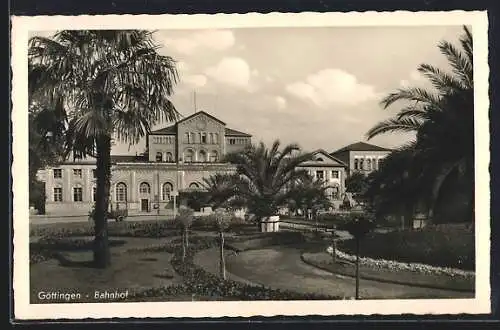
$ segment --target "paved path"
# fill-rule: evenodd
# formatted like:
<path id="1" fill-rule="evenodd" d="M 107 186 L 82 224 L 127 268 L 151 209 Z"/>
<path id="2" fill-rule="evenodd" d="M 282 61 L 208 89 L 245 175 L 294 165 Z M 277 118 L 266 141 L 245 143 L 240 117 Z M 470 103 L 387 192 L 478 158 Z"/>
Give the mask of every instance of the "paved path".
<path id="1" fill-rule="evenodd" d="M 89 222 L 87 215 L 67 216 L 51 216 L 35 215 L 31 215 L 29 219 L 30 224 L 40 224 L 63 223 L 74 223 Z M 152 221 L 165 220 L 166 218 L 171 219 L 171 217 L 163 215 L 148 214 L 146 215 L 129 215 L 125 221 Z M 111 219 L 110 222 L 114 222 L 116 220 Z"/>
<path id="2" fill-rule="evenodd" d="M 236 281 L 240 278 L 251 283 L 260 284 L 276 288 L 306 293 L 313 292 L 335 296 L 351 297 L 355 296 L 355 279 L 331 273 L 306 264 L 300 260 L 300 250 L 289 247 L 279 247 L 266 249 L 242 252 L 237 255 L 227 256 L 226 263 L 230 278 Z M 367 299 L 396 299 L 435 298 L 460 298 L 471 297 L 472 294 L 444 290 L 430 289 L 365 280 L 360 280 L 360 297 Z M 208 266 L 201 260 L 218 260 L 218 249 L 214 248 L 207 251 L 196 260 L 200 266 Z"/>

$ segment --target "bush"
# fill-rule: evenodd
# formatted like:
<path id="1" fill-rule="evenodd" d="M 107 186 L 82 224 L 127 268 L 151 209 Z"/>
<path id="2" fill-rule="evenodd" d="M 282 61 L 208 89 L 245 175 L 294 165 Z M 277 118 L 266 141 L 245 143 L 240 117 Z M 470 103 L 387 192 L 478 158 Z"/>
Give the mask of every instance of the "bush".
<path id="1" fill-rule="evenodd" d="M 424 229 L 415 231 L 407 230 L 403 230 L 395 231 L 383 234 L 371 233 L 364 238 L 361 244 L 360 254 L 365 257 L 398 261 L 403 262 L 410 262 L 427 264 L 432 266 L 458 268 L 458 269 L 471 270 L 475 270 L 475 238 L 473 230 L 457 227 L 445 227 L 441 228 L 429 227 Z M 339 248 L 344 251 L 350 254 L 354 254 L 356 249 L 354 240 L 339 242 Z"/>
<path id="2" fill-rule="evenodd" d="M 166 221 L 149 221 L 108 222 L 108 235 L 111 236 L 136 237 L 170 237 L 178 234 L 178 224 L 171 220 Z M 46 226 L 38 226 L 30 230 L 30 236 L 55 237 L 88 236 L 94 236 L 94 228 L 93 224 L 87 223 L 75 223 L 71 224 L 58 224 Z"/>

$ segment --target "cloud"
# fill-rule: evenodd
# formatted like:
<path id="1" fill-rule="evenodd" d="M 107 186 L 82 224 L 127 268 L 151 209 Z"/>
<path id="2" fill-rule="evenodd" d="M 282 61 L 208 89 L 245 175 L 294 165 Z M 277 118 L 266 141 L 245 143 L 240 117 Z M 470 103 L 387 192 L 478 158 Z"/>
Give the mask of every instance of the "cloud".
<path id="1" fill-rule="evenodd" d="M 400 86 L 404 88 L 410 87 L 410 86 L 421 83 L 425 83 L 426 81 L 425 77 L 417 70 L 412 70 L 409 74 L 408 78 L 400 81 Z"/>
<path id="2" fill-rule="evenodd" d="M 219 63 L 214 66 L 207 68 L 205 72 L 210 77 L 219 82 L 236 87 L 243 88 L 248 88 L 250 83 L 251 71 L 250 67 L 246 61 L 238 57 L 224 57 Z"/>
<path id="3" fill-rule="evenodd" d="M 183 83 L 195 88 L 199 88 L 205 86 L 207 82 L 207 77 L 204 75 L 198 74 L 194 74 L 196 75 L 185 75 L 185 76 L 181 78 Z"/>
<path id="4" fill-rule="evenodd" d="M 281 96 L 276 96 L 275 98 L 275 102 L 278 108 L 279 109 L 281 110 L 286 108 L 287 104 L 287 102 L 285 98 Z"/>
<path id="5" fill-rule="evenodd" d="M 224 30 L 208 30 L 200 32 L 194 33 L 188 37 L 178 38 L 172 38 L 166 37 L 162 40 L 167 49 L 171 48 L 180 53 L 189 55 L 199 51 L 207 50 L 222 51 L 230 48 L 234 45 L 235 41 L 234 35 L 232 31 Z"/>
<path id="6" fill-rule="evenodd" d="M 307 101 L 311 101 L 315 104 L 321 107 L 326 107 L 334 104 L 355 105 L 377 97 L 379 97 L 372 86 L 358 82 L 355 76 L 345 71 L 339 69 L 329 68 L 307 76 L 304 81 L 295 82 L 286 86 L 286 91 L 290 94 L 296 97 Z"/>

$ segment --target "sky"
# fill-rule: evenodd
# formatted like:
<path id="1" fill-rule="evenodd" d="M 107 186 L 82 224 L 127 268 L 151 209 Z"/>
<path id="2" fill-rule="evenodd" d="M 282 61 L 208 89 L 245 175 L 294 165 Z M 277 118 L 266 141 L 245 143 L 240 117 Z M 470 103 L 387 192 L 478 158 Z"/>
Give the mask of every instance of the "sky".
<path id="1" fill-rule="evenodd" d="M 410 27 L 243 28 L 219 30 L 159 30 L 154 33 L 154 38 L 159 47 L 158 52 L 172 57 L 176 62 L 181 81 L 175 86 L 171 100 L 182 115 L 187 116 L 195 112 L 194 92 L 196 95 L 196 109 L 205 111 L 225 122 L 228 127 L 251 134 L 254 143 L 262 141 L 268 145 L 278 138 L 282 144 L 297 143 L 306 150 L 322 149 L 331 152 L 351 143 L 363 141 L 391 148 L 407 142 L 413 136 L 399 133 L 386 134 L 367 141 L 366 132 L 377 123 L 394 115 L 398 110 L 397 104 L 384 110 L 379 103 L 383 97 L 403 86 L 416 86 L 429 87 L 429 83 L 416 70 L 421 63 L 428 63 L 448 71 L 448 66 L 445 56 L 440 53 L 437 45 L 442 40 L 447 40 L 456 44 L 463 30 L 461 26 L 417 26 Z M 144 152 L 146 140 L 142 139 L 140 143 L 133 145 L 115 144 L 112 154 L 132 154 Z M 173 123 L 160 123 L 155 129 L 171 125 Z"/>

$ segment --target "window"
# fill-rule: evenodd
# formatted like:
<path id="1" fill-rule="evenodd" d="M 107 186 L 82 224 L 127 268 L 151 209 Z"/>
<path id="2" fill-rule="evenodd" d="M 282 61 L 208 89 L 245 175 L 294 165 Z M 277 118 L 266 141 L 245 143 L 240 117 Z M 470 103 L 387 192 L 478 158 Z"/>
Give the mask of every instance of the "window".
<path id="1" fill-rule="evenodd" d="M 234 138 L 230 138 L 232 139 L 229 139 L 229 143 L 230 145 L 234 145 L 236 142 Z"/>
<path id="2" fill-rule="evenodd" d="M 316 176 L 318 180 L 324 180 L 324 171 L 322 171 L 318 170 L 317 172 L 316 170 Z"/>
<path id="3" fill-rule="evenodd" d="M 92 176 L 94 179 L 97 178 L 97 170 L 96 169 L 92 169 Z"/>
<path id="4" fill-rule="evenodd" d="M 212 151 L 212 153 L 210 155 L 210 162 L 217 162 L 218 160 L 218 155 L 217 151 Z"/>
<path id="5" fill-rule="evenodd" d="M 56 179 L 62 178 L 62 169 L 54 169 L 53 172 L 53 177 Z"/>
<path id="6" fill-rule="evenodd" d="M 156 155 L 156 160 L 157 162 L 161 162 L 163 158 L 162 155 L 162 153 L 161 152 L 157 152 Z"/>
<path id="7" fill-rule="evenodd" d="M 190 135 L 189 133 L 185 133 L 184 136 L 184 143 L 190 143 Z"/>
<path id="8" fill-rule="evenodd" d="M 196 134 L 194 133 L 190 133 L 190 143 L 196 143 Z"/>
<path id="9" fill-rule="evenodd" d="M 57 187 L 55 188 L 54 189 L 54 202 L 62 202 L 63 200 L 62 188 L 61 187 Z"/>
<path id="10" fill-rule="evenodd" d="M 127 199 L 127 188 L 126 184 L 121 182 L 116 185 L 116 201 L 119 202 L 125 202 Z"/>
<path id="11" fill-rule="evenodd" d="M 82 170 L 80 169 L 73 169 L 73 175 L 78 178 L 82 178 Z"/>
<path id="12" fill-rule="evenodd" d="M 207 133 L 200 133 L 200 139 L 201 143 L 206 144 L 207 142 Z"/>
<path id="13" fill-rule="evenodd" d="M 83 200 L 82 188 L 80 187 L 74 187 L 73 190 L 73 201 L 76 202 L 82 202 Z"/>
<path id="14" fill-rule="evenodd" d="M 92 190 L 92 196 L 93 196 L 92 198 L 94 202 L 96 202 L 97 190 L 98 189 L 94 186 Z"/>
<path id="15" fill-rule="evenodd" d="M 150 185 L 146 182 L 144 182 L 140 184 L 139 190 L 141 194 L 150 194 Z"/>
<path id="16" fill-rule="evenodd" d="M 377 168 L 377 161 L 374 157 L 372 161 L 372 166 L 373 170 L 376 170 Z"/>
<path id="17" fill-rule="evenodd" d="M 218 133 L 214 133 L 214 142 L 215 144 L 219 143 L 218 140 Z"/>
<path id="18" fill-rule="evenodd" d="M 173 157 L 172 153 L 168 152 L 166 154 L 166 161 L 169 162 L 173 162 Z"/>
<path id="19" fill-rule="evenodd" d="M 199 161 L 202 162 L 206 162 L 207 160 L 207 155 L 205 151 L 201 150 L 199 153 Z"/>
<path id="20" fill-rule="evenodd" d="M 364 170 L 364 159 L 360 159 L 359 162 L 359 168 L 360 170 Z"/>
<path id="21" fill-rule="evenodd" d="M 191 163 L 189 162 L 193 162 L 193 156 L 194 154 L 192 150 L 187 150 L 186 152 L 185 150 L 184 161 L 184 162 Z"/>
<path id="22" fill-rule="evenodd" d="M 338 179 L 339 177 L 339 171 L 337 170 L 333 170 L 332 173 L 332 178 Z"/>
<path id="23" fill-rule="evenodd" d="M 170 200 L 170 194 L 173 190 L 173 186 L 171 183 L 167 182 L 163 184 L 162 189 L 162 200 L 165 201 Z"/>
<path id="24" fill-rule="evenodd" d="M 315 160 L 321 162 L 323 161 L 323 158 L 319 157 Z"/>
<path id="25" fill-rule="evenodd" d="M 367 170 L 371 170 L 372 168 L 371 159 L 367 159 Z"/>
<path id="26" fill-rule="evenodd" d="M 209 143 L 212 144 L 214 143 L 214 135 L 213 133 L 209 133 Z"/>
<path id="27" fill-rule="evenodd" d="M 354 169 L 357 170 L 359 169 L 359 161 L 360 160 L 356 159 L 354 161 Z"/>
<path id="28" fill-rule="evenodd" d="M 190 184 L 189 187 L 191 189 L 198 189 L 199 187 L 200 186 L 196 183 L 194 182 Z"/>

